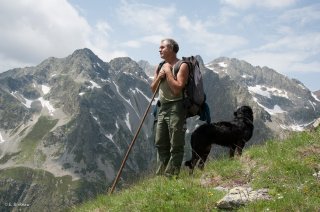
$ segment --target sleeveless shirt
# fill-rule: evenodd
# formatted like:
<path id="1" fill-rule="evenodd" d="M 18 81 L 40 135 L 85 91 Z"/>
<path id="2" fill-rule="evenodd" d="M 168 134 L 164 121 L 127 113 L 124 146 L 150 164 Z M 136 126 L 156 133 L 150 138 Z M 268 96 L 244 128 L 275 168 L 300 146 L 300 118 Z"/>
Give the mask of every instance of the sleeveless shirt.
<path id="1" fill-rule="evenodd" d="M 179 95 L 174 95 L 171 90 L 166 79 L 164 80 L 162 80 L 162 81 L 159 88 L 159 97 L 160 101 L 162 104 L 171 102 L 178 101 L 183 99 L 183 97 L 182 90 Z M 173 76 L 175 76 L 174 74 L 174 70 L 175 66 L 179 64 L 179 62 L 178 62 L 173 66 L 172 71 Z M 179 66 L 178 68 L 180 68 Z"/>

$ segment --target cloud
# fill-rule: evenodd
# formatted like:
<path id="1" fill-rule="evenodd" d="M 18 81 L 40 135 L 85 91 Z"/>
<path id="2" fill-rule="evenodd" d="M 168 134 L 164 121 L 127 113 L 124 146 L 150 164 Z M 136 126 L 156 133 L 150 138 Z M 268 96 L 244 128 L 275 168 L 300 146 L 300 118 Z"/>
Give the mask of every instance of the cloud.
<path id="1" fill-rule="evenodd" d="M 294 4 L 297 0 L 264 0 L 260 1 L 256 0 L 221 0 L 222 5 L 223 4 L 232 6 L 236 8 L 243 9 L 247 9 L 251 7 L 255 7 L 273 8 L 281 8 L 290 6 Z"/>
<path id="2" fill-rule="evenodd" d="M 303 8 L 298 8 L 286 11 L 279 17 L 279 20 L 284 23 L 294 23 L 295 25 L 299 25 L 302 26 L 312 23 L 318 24 L 320 20 L 320 14 L 319 12 L 320 8 L 320 4 L 318 3 L 316 3 L 311 6 L 301 7 Z"/>
<path id="3" fill-rule="evenodd" d="M 276 70 L 283 73 L 294 72 L 320 72 L 320 63 L 315 59 L 319 57 L 320 49 L 318 48 L 320 45 L 320 33 L 308 33 L 301 35 L 290 35 L 273 40 L 268 43 L 257 48 L 247 50 L 234 53 L 238 57 L 247 61 L 255 65 L 267 66 Z"/>
<path id="4" fill-rule="evenodd" d="M 175 13 L 175 8 L 172 6 L 166 5 L 166 7 L 158 7 L 145 4 L 138 3 L 132 2 L 128 3 L 127 1 L 122 1 L 120 8 L 116 11 L 120 21 L 125 25 L 129 27 L 133 30 L 139 32 L 144 35 L 148 34 L 149 35 L 155 34 L 170 35 L 173 29 L 170 25 L 170 19 Z"/>
<path id="5" fill-rule="evenodd" d="M 73 51 L 76 47 L 85 46 L 87 37 L 89 36 L 90 28 L 86 20 L 79 16 L 77 12 L 64 0 L 52 0 L 40 1 L 32 0 L 27 2 L 19 0 L 21 1 L 2 1 L 0 9 L 0 26 L 1 30 L 0 37 L 0 54 L 8 61 L 18 60 L 22 63 L 34 63 L 34 62 L 52 55 L 59 56 L 64 56 Z"/>
<path id="6" fill-rule="evenodd" d="M 119 49 L 117 45 L 111 42 L 110 34 L 113 30 L 111 26 L 105 21 L 98 21 L 95 26 L 90 28 L 90 32 L 89 36 L 85 39 L 86 45 L 89 48 L 103 60 L 108 60 L 112 59 L 116 57 L 120 57 L 127 56 L 127 52 Z"/>
<path id="7" fill-rule="evenodd" d="M 206 54 L 207 56 L 214 57 L 221 56 L 227 52 L 238 48 L 246 44 L 247 40 L 240 36 L 227 34 L 223 34 L 217 33 L 210 31 L 205 24 L 198 20 L 193 22 L 189 20 L 186 16 L 181 16 L 179 19 L 179 27 L 184 30 L 183 34 L 185 40 L 194 45 L 196 48 L 201 50 L 201 54 Z M 191 51 L 197 50 L 191 48 Z"/>
<path id="8" fill-rule="evenodd" d="M 127 41 L 123 43 L 122 42 L 122 46 L 133 48 L 140 48 L 141 46 L 141 42 L 137 40 L 131 40 Z"/>
<path id="9" fill-rule="evenodd" d="M 60 56 L 70 52 L 72 50 L 77 46 L 85 44 L 85 39 L 90 32 L 90 28 L 86 21 L 81 17 L 78 14 L 66 1 L 62 0 L 52 1 L 54 0 L 40 1 L 32 0 L 27 3 L 23 1 L 18 1 L 2 2 L 0 9 L 0 24 L 1 29 L 0 38 L 1 42 L 0 46 L 1 52 L 7 58 L 17 57 L 23 61 L 37 60 L 45 55 L 52 54 L 52 52 L 56 55 Z M 16 53 L 20 51 L 20 55 Z"/>
<path id="10" fill-rule="evenodd" d="M 118 49 L 110 40 L 109 34 L 112 32 L 112 28 L 107 21 L 99 21 L 94 26 L 90 26 L 86 19 L 80 15 L 78 11 L 65 0 L 44 0 L 40 1 L 34 0 L 25 1 L 21 0 L 15 1 L 1 1 L 0 6 L 0 26 L 1 30 L 0 37 L 0 72 L 16 67 L 20 67 L 34 65 L 51 56 L 58 57 L 64 57 L 72 53 L 74 50 L 87 47 L 91 49 L 103 59 L 110 59 L 117 56 L 125 56 L 127 53 Z"/>

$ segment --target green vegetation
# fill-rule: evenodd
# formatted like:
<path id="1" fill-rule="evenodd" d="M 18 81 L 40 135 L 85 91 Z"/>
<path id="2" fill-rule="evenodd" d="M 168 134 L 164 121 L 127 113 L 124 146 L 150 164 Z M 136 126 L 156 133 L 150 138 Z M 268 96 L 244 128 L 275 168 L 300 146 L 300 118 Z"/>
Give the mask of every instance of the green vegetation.
<path id="1" fill-rule="evenodd" d="M 20 152 L 15 152 L 17 153 L 5 154 L 0 160 L 0 164 L 4 164 L 12 158 L 16 156 L 17 154 L 18 156 Z"/>
<path id="2" fill-rule="evenodd" d="M 45 117 L 41 116 L 33 128 L 23 140 L 22 140 L 20 145 L 21 151 L 17 160 L 21 163 L 28 161 L 36 162 L 38 165 L 40 159 L 45 160 L 45 158 L 42 152 L 40 151 L 36 151 L 37 146 L 41 140 L 56 124 L 58 120 L 52 120 L 48 117 Z M 37 152 L 40 154 L 35 154 Z M 39 156 L 38 158 L 35 156 Z"/>
<path id="3" fill-rule="evenodd" d="M 59 177 L 55 176 L 51 173 L 44 170 L 24 167 L 11 167 L 13 168 L 1 169 L 0 172 L 0 211 L 65 211 L 76 203 L 82 202 L 87 199 L 95 197 L 97 193 L 101 193 L 105 190 L 105 186 L 100 183 L 94 183 L 83 180 L 74 180 L 71 176 L 67 175 Z M 15 203 L 17 202 L 27 204 L 28 208 L 20 207 L 10 208 L 6 207 L 5 203 Z M 22 194 L 23 201 L 20 199 Z"/>
<path id="4" fill-rule="evenodd" d="M 220 186 L 230 188 L 235 186 L 248 184 L 255 189 L 268 188 L 272 200 L 257 201 L 246 205 L 238 209 L 240 211 L 319 211 L 320 207 L 320 180 L 312 174 L 320 171 L 320 128 L 316 131 L 310 132 L 294 133 L 291 137 L 284 141 L 268 141 L 265 145 L 249 147 L 241 157 L 231 161 L 227 158 L 208 162 L 203 172 L 196 170 L 193 176 L 188 175 L 187 170 L 183 170 L 178 179 L 168 179 L 164 177 L 146 177 L 131 187 L 126 188 L 111 195 L 102 195 L 71 210 L 75 211 L 192 211 L 220 211 L 216 206 L 216 202 L 224 196 L 226 192 L 216 190 L 215 187 Z"/>

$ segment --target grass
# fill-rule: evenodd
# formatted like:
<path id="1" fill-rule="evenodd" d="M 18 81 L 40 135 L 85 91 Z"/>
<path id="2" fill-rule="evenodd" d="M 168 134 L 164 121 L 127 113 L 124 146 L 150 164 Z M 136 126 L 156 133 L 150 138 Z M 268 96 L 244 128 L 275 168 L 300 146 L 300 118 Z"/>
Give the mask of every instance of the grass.
<path id="1" fill-rule="evenodd" d="M 178 179 L 168 179 L 164 177 L 156 177 L 152 176 L 146 177 L 130 187 L 117 192 L 112 195 L 100 195 L 95 199 L 73 208 L 72 211 L 173 211 L 219 211 L 216 207 L 216 202 L 224 196 L 225 192 L 219 191 L 213 188 L 220 186 L 231 188 L 235 186 L 248 184 L 255 189 L 268 188 L 272 200 L 266 201 L 258 201 L 250 203 L 237 209 L 241 211 L 320 211 L 320 180 L 312 175 L 320 170 L 320 128 L 316 132 L 312 132 L 293 133 L 291 137 L 284 141 L 268 141 L 264 145 L 249 147 L 244 153 L 242 157 L 234 160 L 230 160 L 226 158 L 208 162 L 203 172 L 196 170 L 193 176 L 189 176 L 186 170 L 183 170 Z"/>
<path id="2" fill-rule="evenodd" d="M 36 151 L 36 149 L 38 145 L 41 140 L 56 124 L 58 120 L 52 120 L 48 117 L 41 116 L 33 128 L 28 134 L 21 142 L 20 146 L 21 150 L 17 159 L 19 163 L 25 163 L 23 162 L 30 161 L 38 163 L 37 164 L 42 162 L 38 159 L 45 161 L 44 154 L 40 151 Z M 36 155 L 40 156 L 37 159 Z M 35 152 L 39 153 L 35 155 Z"/>

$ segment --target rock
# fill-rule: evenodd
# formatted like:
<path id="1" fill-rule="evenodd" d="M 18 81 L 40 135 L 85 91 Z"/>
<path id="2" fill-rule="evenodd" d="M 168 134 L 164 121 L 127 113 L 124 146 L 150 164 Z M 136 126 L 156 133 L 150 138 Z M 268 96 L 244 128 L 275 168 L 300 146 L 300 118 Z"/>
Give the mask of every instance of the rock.
<path id="1" fill-rule="evenodd" d="M 214 188 L 215 190 L 224 192 L 228 192 L 228 188 L 222 187 L 223 186 L 218 186 Z"/>
<path id="2" fill-rule="evenodd" d="M 221 209 L 232 209 L 246 204 L 246 203 L 258 200 L 270 200 L 271 198 L 268 193 L 268 189 L 260 189 L 255 191 L 250 187 L 235 187 L 231 189 L 227 195 L 217 202 L 217 207 Z"/>
<path id="3" fill-rule="evenodd" d="M 314 125 L 312 125 L 314 129 L 318 127 L 320 124 L 320 118 L 319 118 L 312 124 Z"/>
<path id="4" fill-rule="evenodd" d="M 313 174 L 314 178 L 315 176 L 317 180 L 320 180 L 320 171 L 318 172 L 316 172 Z"/>

